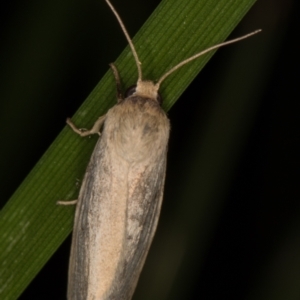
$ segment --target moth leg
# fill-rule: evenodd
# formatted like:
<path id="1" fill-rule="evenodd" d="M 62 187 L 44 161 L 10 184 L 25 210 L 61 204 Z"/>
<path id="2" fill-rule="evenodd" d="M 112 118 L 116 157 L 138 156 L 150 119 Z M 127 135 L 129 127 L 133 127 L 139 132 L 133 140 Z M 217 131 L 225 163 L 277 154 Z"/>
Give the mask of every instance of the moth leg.
<path id="1" fill-rule="evenodd" d="M 57 203 L 55 204 L 60 205 L 66 205 L 64 206 L 71 205 L 76 205 L 78 200 L 73 200 L 69 201 L 57 201 Z"/>
<path id="2" fill-rule="evenodd" d="M 109 64 L 110 68 L 111 67 L 113 74 L 115 78 L 116 83 L 117 95 L 118 103 L 119 103 L 124 100 L 124 99 L 121 86 L 121 82 L 120 78 L 119 73 L 116 67 L 113 63 Z"/>
<path id="3" fill-rule="evenodd" d="M 101 135 L 100 132 L 101 127 L 103 124 L 105 120 L 106 115 L 103 115 L 98 118 L 91 129 L 89 130 L 82 129 L 78 129 L 72 121 L 68 118 L 66 121 L 66 123 L 70 126 L 73 131 L 83 137 L 90 135 L 95 134 Z"/>

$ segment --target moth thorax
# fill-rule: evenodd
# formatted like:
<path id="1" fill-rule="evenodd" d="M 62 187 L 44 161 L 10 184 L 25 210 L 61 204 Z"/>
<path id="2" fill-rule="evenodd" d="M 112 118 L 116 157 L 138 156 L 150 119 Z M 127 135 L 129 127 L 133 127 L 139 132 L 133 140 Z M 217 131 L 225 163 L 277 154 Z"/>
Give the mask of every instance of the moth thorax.
<path id="1" fill-rule="evenodd" d="M 146 98 L 151 98 L 149 99 L 157 100 L 158 98 L 158 93 L 159 85 L 156 85 L 154 82 L 146 80 L 139 80 L 137 83 L 135 95 Z"/>

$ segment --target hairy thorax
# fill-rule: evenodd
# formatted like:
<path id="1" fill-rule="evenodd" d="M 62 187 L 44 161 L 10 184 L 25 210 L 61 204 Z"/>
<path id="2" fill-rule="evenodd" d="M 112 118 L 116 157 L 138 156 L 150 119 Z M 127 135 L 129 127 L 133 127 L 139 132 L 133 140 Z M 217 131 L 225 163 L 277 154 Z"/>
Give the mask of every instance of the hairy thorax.
<path id="1" fill-rule="evenodd" d="M 151 99 L 147 99 L 136 96 L 130 96 L 119 104 L 115 106 L 107 113 L 107 117 L 105 123 L 105 132 L 108 134 L 107 137 L 115 149 L 116 153 L 129 162 L 138 162 L 157 154 L 165 149 L 168 141 L 169 130 L 170 126 L 169 121 L 165 113 L 158 103 Z"/>

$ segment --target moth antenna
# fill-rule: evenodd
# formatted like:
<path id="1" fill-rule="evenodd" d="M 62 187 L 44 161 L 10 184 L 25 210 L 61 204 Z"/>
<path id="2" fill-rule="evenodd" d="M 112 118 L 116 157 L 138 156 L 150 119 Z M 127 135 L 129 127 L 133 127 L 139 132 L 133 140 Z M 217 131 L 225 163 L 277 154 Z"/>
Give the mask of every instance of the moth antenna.
<path id="1" fill-rule="evenodd" d="M 184 60 L 177 65 L 172 68 L 167 72 L 157 81 L 156 85 L 159 87 L 163 80 L 165 80 L 168 76 L 181 67 L 193 60 L 217 48 L 218 48 L 234 43 L 247 38 L 260 32 L 261 32 L 261 29 L 259 29 L 243 36 L 218 44 L 208 48 L 207 49 L 196 54 L 191 57 Z"/>
<path id="2" fill-rule="evenodd" d="M 142 81 L 142 75 L 141 62 L 140 62 L 135 48 L 129 35 L 121 18 L 109 0 L 105 0 L 116 17 L 125 36 L 128 42 L 135 60 L 137 66 L 138 72 L 138 81 Z"/>

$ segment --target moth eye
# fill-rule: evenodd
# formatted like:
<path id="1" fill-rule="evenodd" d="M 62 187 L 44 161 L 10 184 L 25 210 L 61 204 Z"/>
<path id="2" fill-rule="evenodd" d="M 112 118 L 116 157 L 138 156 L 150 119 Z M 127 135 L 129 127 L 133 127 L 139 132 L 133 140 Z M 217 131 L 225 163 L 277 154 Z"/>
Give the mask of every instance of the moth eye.
<path id="1" fill-rule="evenodd" d="M 125 98 L 126 98 L 132 95 L 136 92 L 136 85 L 134 85 L 130 86 L 126 91 L 125 94 Z"/>

